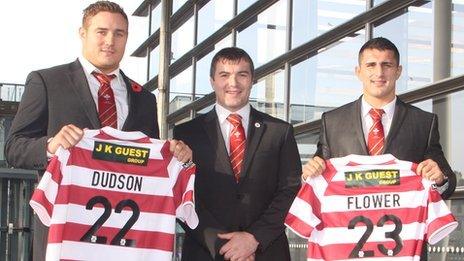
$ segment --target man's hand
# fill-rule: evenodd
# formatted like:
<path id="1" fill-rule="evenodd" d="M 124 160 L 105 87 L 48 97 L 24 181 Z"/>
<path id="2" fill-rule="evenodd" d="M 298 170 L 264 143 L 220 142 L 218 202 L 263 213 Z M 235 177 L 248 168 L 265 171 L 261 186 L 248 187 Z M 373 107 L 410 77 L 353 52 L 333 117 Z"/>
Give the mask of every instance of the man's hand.
<path id="1" fill-rule="evenodd" d="M 79 128 L 72 124 L 70 124 L 61 128 L 61 130 L 48 142 L 47 147 L 47 151 L 51 154 L 55 154 L 57 150 L 60 146 L 64 148 L 64 149 L 68 149 L 72 147 L 78 143 L 82 138 L 84 133 L 83 130 Z"/>
<path id="2" fill-rule="evenodd" d="M 255 253 L 254 253 L 248 257 L 243 260 L 245 261 L 254 261 L 255 259 Z"/>
<path id="3" fill-rule="evenodd" d="M 181 141 L 172 139 L 174 140 L 170 140 L 170 150 L 177 159 L 177 160 L 181 162 L 186 163 L 192 160 L 192 150 L 186 144 Z"/>
<path id="4" fill-rule="evenodd" d="M 229 233 L 223 234 L 218 234 L 218 237 L 222 239 L 229 240 L 225 245 L 223 245 L 219 252 L 222 256 L 223 255 L 225 260 L 238 261 L 253 261 L 255 257 L 254 254 L 258 246 L 258 242 L 253 235 L 247 232 L 233 232 Z"/>
<path id="5" fill-rule="evenodd" d="M 445 176 L 435 161 L 431 159 L 427 159 L 418 164 L 417 171 L 416 169 L 417 174 L 422 176 L 422 177 L 435 182 L 435 184 L 439 186 L 443 185 L 443 184 L 445 180 Z"/>
<path id="6" fill-rule="evenodd" d="M 315 157 L 309 160 L 303 167 L 302 179 L 305 180 L 309 177 L 314 177 L 318 176 L 322 174 L 326 167 L 325 162 L 321 157 L 315 156 Z"/>

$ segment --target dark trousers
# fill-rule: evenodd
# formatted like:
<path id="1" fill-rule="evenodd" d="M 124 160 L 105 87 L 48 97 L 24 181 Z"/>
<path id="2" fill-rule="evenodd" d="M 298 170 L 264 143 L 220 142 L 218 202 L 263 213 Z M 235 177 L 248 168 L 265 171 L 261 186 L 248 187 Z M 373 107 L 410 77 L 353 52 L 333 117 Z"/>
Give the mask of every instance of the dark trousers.
<path id="1" fill-rule="evenodd" d="M 32 234 L 33 234 L 32 252 L 33 261 L 44 261 L 45 259 L 46 250 L 48 237 L 48 227 L 47 227 L 41 223 L 41 222 L 36 214 L 34 214 L 33 221 L 33 230 Z"/>

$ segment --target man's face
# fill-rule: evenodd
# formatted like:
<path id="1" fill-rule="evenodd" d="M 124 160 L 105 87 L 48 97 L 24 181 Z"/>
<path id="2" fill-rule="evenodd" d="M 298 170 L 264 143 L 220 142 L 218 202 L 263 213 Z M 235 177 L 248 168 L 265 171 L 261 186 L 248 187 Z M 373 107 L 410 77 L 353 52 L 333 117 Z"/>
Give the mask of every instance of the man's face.
<path id="1" fill-rule="evenodd" d="M 356 75 L 363 84 L 363 93 L 366 100 L 368 102 L 373 106 L 382 106 L 392 101 L 395 96 L 395 86 L 397 79 L 401 76 L 402 67 L 398 65 L 398 60 L 397 62 L 394 56 L 394 52 L 390 50 L 367 49 L 363 51 L 359 64 L 356 68 Z"/>
<path id="2" fill-rule="evenodd" d="M 98 12 L 95 16 L 91 17 L 87 23 L 87 26 L 82 27 L 79 31 L 82 44 L 82 48 L 83 56 L 104 73 L 109 73 L 118 68 L 124 54 L 126 44 L 128 35 L 128 24 L 122 15 L 118 13 L 102 12 Z"/>
<path id="3" fill-rule="evenodd" d="M 248 102 L 252 86 L 253 78 L 249 63 L 242 59 L 237 62 L 223 59 L 220 59 L 215 66 L 215 72 L 213 78 L 209 78 L 216 95 L 216 99 L 219 104 L 233 113 L 245 106 Z"/>

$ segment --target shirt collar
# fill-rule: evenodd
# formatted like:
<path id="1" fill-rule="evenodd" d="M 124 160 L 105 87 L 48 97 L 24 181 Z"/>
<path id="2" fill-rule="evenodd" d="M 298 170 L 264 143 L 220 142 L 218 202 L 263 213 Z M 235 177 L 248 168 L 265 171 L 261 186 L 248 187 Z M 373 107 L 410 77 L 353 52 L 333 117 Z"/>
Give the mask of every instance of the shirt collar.
<path id="1" fill-rule="evenodd" d="M 222 124 L 226 121 L 227 117 L 232 113 L 234 113 L 238 114 L 242 117 L 242 121 L 245 125 L 248 121 L 251 109 L 251 107 L 249 103 L 248 103 L 243 107 L 237 111 L 233 112 L 230 111 L 225 108 L 216 102 L 215 107 L 216 112 L 218 116 L 219 123 Z"/>
<path id="2" fill-rule="evenodd" d="M 81 55 L 78 59 L 82 66 L 85 73 L 87 77 L 90 77 L 92 72 L 97 71 L 95 72 L 103 73 L 85 58 Z M 110 75 L 113 74 L 115 75 L 118 80 L 120 76 L 120 69 L 118 68 L 115 70 L 108 74 Z"/>
<path id="3" fill-rule="evenodd" d="M 393 117 L 394 112 L 397 98 L 395 95 L 395 98 L 389 103 L 380 108 L 384 110 L 386 116 L 390 119 L 394 118 Z M 364 96 L 363 95 L 362 102 L 362 116 L 365 117 L 369 114 L 370 109 L 373 108 L 364 98 Z"/>

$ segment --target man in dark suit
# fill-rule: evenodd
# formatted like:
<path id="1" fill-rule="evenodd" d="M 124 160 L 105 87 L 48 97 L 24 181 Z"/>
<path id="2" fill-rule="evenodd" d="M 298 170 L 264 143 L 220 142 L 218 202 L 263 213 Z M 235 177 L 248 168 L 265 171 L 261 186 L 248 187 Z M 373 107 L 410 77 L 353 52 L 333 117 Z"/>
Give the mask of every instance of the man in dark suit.
<path id="1" fill-rule="evenodd" d="M 241 49 L 232 47 L 223 49 L 214 56 L 211 64 L 210 81 L 216 95 L 216 103 L 213 110 L 190 121 L 174 128 L 174 137 L 183 140 L 192 149 L 197 170 L 195 184 L 196 209 L 200 220 L 199 226 L 194 230 L 185 227 L 186 233 L 183 247 L 182 260 L 275 260 L 281 261 L 290 260 L 288 241 L 284 232 L 283 220 L 300 185 L 299 174 L 301 170 L 301 164 L 292 126 L 288 123 L 260 112 L 250 106 L 249 97 L 253 82 L 253 62 L 246 52 Z M 236 139 L 240 140 L 245 147 L 233 145 Z"/>
<path id="2" fill-rule="evenodd" d="M 79 32 L 82 43 L 82 55 L 74 62 L 30 73 L 27 79 L 24 93 L 17 113 L 12 124 L 6 143 L 5 152 L 8 163 L 13 167 L 39 170 L 41 174 L 46 167 L 49 159 L 60 146 L 66 149 L 78 143 L 82 137 L 84 128 L 97 129 L 108 125 L 124 131 L 140 131 L 153 138 L 158 138 L 159 134 L 155 96 L 128 78 L 118 67 L 124 53 L 128 34 L 128 17 L 120 6 L 108 1 L 99 1 L 87 7 L 84 11 L 82 26 Z M 99 112 L 100 100 L 99 90 L 102 84 L 94 73 L 113 75 L 109 82 L 114 98 L 112 103 L 115 107 L 116 116 L 110 124 L 102 123 Z M 33 260 L 44 260 L 48 232 L 46 228 L 40 224 L 39 220 L 35 219 L 34 225 Z M 185 162 L 191 158 L 191 150 L 180 141 L 171 141 L 171 150 L 178 159 Z"/>
<path id="3" fill-rule="evenodd" d="M 395 84 L 401 74 L 402 68 L 399 64 L 399 53 L 395 45 L 387 39 L 379 37 L 369 40 L 360 49 L 358 59 L 359 64 L 356 68 L 356 74 L 363 84 L 363 95 L 357 100 L 322 115 L 322 123 L 319 140 L 314 158 L 308 161 L 303 168 L 303 180 L 310 176 L 320 175 L 325 169 L 324 159 L 345 156 L 351 154 L 370 155 L 368 148 L 368 136 L 369 130 L 374 124 L 369 112 L 371 108 L 384 110 L 381 121 L 385 138 L 383 147 L 380 151 L 381 154 L 390 153 L 399 159 L 418 163 L 417 173 L 430 180 L 435 181 L 442 198 L 446 199 L 452 195 L 456 186 L 456 177 L 445 157 L 439 142 L 438 122 L 437 115 L 423 111 L 416 107 L 404 103 L 395 94 L 396 89 Z"/>

